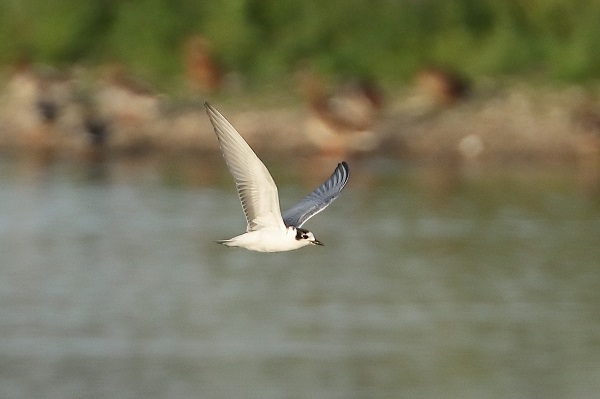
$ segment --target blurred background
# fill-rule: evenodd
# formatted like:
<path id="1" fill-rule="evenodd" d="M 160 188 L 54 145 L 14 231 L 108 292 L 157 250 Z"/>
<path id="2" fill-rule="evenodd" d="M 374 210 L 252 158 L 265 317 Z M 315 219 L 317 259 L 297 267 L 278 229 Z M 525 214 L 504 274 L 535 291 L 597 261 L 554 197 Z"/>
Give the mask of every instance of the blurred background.
<path id="1" fill-rule="evenodd" d="M 0 397 L 5 398 L 447 398 L 595 398 L 600 390 L 600 201 L 600 1 L 375 0 L 321 1 L 192 0 L 1 1 L 0 6 Z M 261 254 L 219 246 L 213 242 L 239 234 L 246 228 L 235 189 L 202 105 L 208 100 L 230 120 L 266 164 L 278 185 L 284 210 L 324 181 L 342 159 L 350 164 L 351 179 L 338 201 L 305 225 L 326 245 L 287 253 Z"/>

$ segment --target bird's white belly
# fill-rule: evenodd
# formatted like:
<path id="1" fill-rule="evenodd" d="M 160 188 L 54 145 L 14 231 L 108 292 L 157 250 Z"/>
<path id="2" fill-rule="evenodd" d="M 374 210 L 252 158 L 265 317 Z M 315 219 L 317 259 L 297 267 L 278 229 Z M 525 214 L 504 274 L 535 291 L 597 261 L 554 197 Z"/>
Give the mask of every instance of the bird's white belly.
<path id="1" fill-rule="evenodd" d="M 298 249 L 307 245 L 310 244 L 307 240 L 296 240 L 295 234 L 291 234 L 288 230 L 272 229 L 265 230 L 251 231 L 235 237 L 222 243 L 228 246 L 233 246 L 242 247 L 250 250 L 262 252 L 278 252 Z"/>

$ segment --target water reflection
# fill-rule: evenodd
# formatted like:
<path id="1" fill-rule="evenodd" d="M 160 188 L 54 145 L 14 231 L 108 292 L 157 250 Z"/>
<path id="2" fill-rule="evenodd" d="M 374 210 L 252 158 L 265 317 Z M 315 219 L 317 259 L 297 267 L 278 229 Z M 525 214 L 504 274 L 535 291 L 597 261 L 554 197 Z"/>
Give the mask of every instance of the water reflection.
<path id="1" fill-rule="evenodd" d="M 478 169 L 430 164 L 416 167 L 387 160 L 364 160 L 351 163 L 352 179 L 338 202 L 308 223 L 327 246 L 282 254 L 258 254 L 219 246 L 211 242 L 243 229 L 242 211 L 221 157 L 200 158 L 107 160 L 103 179 L 91 179 L 80 163 L 47 164 L 37 180 L 23 178 L 15 161 L 0 163 L 0 336 L 0 397 L 23 398 L 114 398 L 331 397 L 592 398 L 600 388 L 600 272 L 600 211 L 577 188 L 577 169 L 565 167 Z M 312 162 L 293 160 L 294 169 L 268 164 L 280 186 L 282 207 L 290 205 L 323 179 L 322 168 L 309 169 Z"/>

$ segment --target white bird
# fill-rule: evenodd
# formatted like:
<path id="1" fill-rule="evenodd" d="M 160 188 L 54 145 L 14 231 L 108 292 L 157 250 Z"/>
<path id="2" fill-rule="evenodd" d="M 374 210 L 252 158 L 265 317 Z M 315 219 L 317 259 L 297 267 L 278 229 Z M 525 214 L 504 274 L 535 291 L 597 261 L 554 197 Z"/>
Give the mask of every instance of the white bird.
<path id="1" fill-rule="evenodd" d="M 220 240 L 216 242 L 232 247 L 241 247 L 258 252 L 276 252 L 293 250 L 309 245 L 323 245 L 310 231 L 300 228 L 306 221 L 327 207 L 332 201 L 336 199 L 348 181 L 349 175 L 348 165 L 344 161 L 338 165 L 330 178 L 291 208 L 282 214 L 280 208 L 277 188 L 269 171 L 237 131 L 217 110 L 205 102 L 206 110 L 217 136 L 225 160 L 235 181 L 238 193 L 247 220 L 247 229 L 245 233 L 227 240 Z"/>

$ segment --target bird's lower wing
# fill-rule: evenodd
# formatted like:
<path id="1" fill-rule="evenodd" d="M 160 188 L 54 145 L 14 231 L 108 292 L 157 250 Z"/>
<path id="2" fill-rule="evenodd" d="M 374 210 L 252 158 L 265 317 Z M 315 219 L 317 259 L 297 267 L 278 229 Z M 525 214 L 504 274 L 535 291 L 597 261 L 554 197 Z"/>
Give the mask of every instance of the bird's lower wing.
<path id="1" fill-rule="evenodd" d="M 346 162 L 341 162 L 336 168 L 330 178 L 291 208 L 283 213 L 283 218 L 285 225 L 290 226 L 300 227 L 310 218 L 323 210 L 337 198 L 346 184 L 349 178 L 349 169 Z"/>

